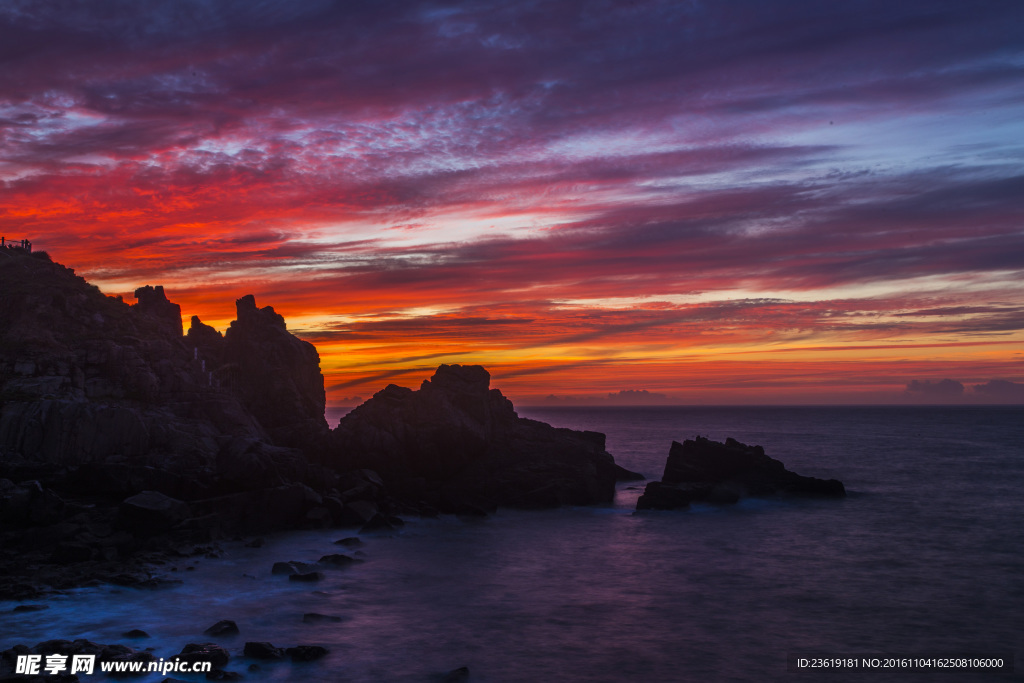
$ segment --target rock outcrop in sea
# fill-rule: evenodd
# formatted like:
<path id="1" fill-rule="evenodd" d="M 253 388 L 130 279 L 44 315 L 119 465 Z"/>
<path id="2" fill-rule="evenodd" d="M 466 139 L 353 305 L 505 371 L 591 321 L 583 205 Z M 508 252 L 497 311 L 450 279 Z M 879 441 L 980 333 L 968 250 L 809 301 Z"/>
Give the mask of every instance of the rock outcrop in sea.
<path id="1" fill-rule="evenodd" d="M 518 416 L 511 402 L 496 389 L 490 389 L 490 374 L 481 366 L 443 365 L 416 391 L 391 384 L 344 417 L 331 435 L 331 465 L 338 469 L 368 468 L 380 473 L 389 490 L 409 501 L 420 501 L 443 512 L 457 513 L 488 510 L 495 506 L 542 507 L 604 503 L 613 500 L 616 481 L 640 477 L 619 467 L 605 448 L 604 433 L 568 430 Z"/>
<path id="2" fill-rule="evenodd" d="M 686 508 L 691 502 L 734 503 L 744 497 L 789 496 L 822 497 L 845 497 L 844 485 L 836 479 L 825 480 L 797 474 L 786 469 L 782 462 L 767 456 L 762 446 L 749 446 L 731 438 L 722 443 L 699 436 L 683 443 L 672 442 L 662 480 L 648 483 L 643 494 L 637 501 L 637 510 Z"/>

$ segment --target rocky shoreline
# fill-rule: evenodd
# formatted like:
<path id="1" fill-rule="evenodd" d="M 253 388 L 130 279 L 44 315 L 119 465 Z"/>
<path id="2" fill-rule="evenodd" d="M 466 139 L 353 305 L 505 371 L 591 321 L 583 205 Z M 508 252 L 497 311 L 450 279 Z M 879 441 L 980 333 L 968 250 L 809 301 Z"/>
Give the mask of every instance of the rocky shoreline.
<path id="1" fill-rule="evenodd" d="M 316 348 L 289 333 L 283 317 L 270 306 L 259 308 L 251 294 L 236 301 L 237 318 L 223 335 L 194 316 L 185 333 L 179 306 L 168 300 L 162 287 L 139 287 L 134 305 L 106 295 L 43 252 L 6 249 L 0 255 L 0 487 L 0 573 L 7 578 L 0 597 L 20 599 L 97 582 L 144 587 L 161 583 L 159 567 L 173 558 L 206 553 L 221 539 L 293 529 L 348 528 L 372 530 L 398 528 L 404 517 L 446 514 L 485 516 L 499 507 L 538 508 L 606 503 L 613 499 L 617 480 L 643 478 L 616 465 L 600 433 L 563 429 L 519 417 L 510 401 L 490 385 L 490 374 L 480 366 L 443 365 L 417 390 L 389 385 L 330 429 L 324 418 L 325 391 Z"/>
<path id="2" fill-rule="evenodd" d="M 179 681 L 175 674 L 191 679 L 198 674 L 209 680 L 240 680 L 282 667 L 296 667 L 287 675 L 322 680 L 323 669 L 302 669 L 306 664 L 322 659 L 331 653 L 331 647 L 317 641 L 322 627 L 341 622 L 349 617 L 307 610 L 287 617 L 294 622 L 304 624 L 302 634 L 292 633 L 293 644 L 259 640 L 259 634 L 265 636 L 251 614 L 238 620 L 223 618 L 205 627 L 197 622 L 193 634 L 167 639 L 166 626 L 142 613 L 122 624 L 119 642 L 101 643 L 83 638 L 69 639 L 51 638 L 33 645 L 17 643 L 0 651 L 0 680 L 33 681 L 77 681 L 89 679 L 103 671 L 112 678 L 144 677 L 154 672 L 146 669 L 152 664 L 164 683 Z M 257 537 L 193 549 L 194 554 L 181 555 L 169 550 L 166 560 L 157 560 L 164 570 L 163 576 L 151 581 L 110 581 L 115 585 L 130 590 L 154 590 L 173 587 L 183 582 L 162 577 L 197 569 L 202 561 L 239 557 L 239 550 L 247 550 L 248 557 L 259 557 L 263 574 L 273 582 L 308 584 L 313 595 L 318 594 L 317 586 L 332 573 L 340 575 L 370 559 L 365 550 L 377 534 L 344 536 L 330 544 L 335 550 L 319 556 L 272 562 L 262 556 L 264 546 L 275 542 L 274 538 Z M 469 680 L 469 668 L 461 667 L 449 671 L 426 674 L 424 680 L 456 682 Z M 41 602 L 19 604 L 11 610 L 12 616 L 50 610 L 44 595 Z M 93 656 L 92 671 L 82 671 L 86 679 L 71 671 L 72 658 L 84 655 Z M 39 670 L 34 674 L 16 673 L 19 657 L 38 656 Z M 47 658 L 56 655 L 64 668 L 55 674 L 42 671 Z M 112 671 L 103 666 L 140 666 L 136 673 Z M 209 672 L 181 668 L 208 661 Z M 253 574 L 240 574 L 240 580 L 256 580 Z M 316 544 L 330 542 L 322 538 Z"/>
<path id="3" fill-rule="evenodd" d="M 176 586 L 199 559 L 217 559 L 226 541 L 258 543 L 260 534 L 303 529 L 351 529 L 363 533 L 398 530 L 408 518 L 450 515 L 485 517 L 500 507 L 531 509 L 612 503 L 618 482 L 645 478 L 616 464 L 601 433 L 566 429 L 519 417 L 512 403 L 490 384 L 490 374 L 481 366 L 442 365 L 416 390 L 389 384 L 330 428 L 324 418 L 325 391 L 316 348 L 290 333 L 282 316 L 246 295 L 236 302 L 237 318 L 223 335 L 194 316 L 185 334 L 179 306 L 170 302 L 161 287 L 140 287 L 133 305 L 106 295 L 45 255 L 7 249 L 0 256 L 0 454 L 0 599 L 23 601 L 16 610 L 46 609 L 37 601 L 52 592 L 99 584 L 151 591 Z M 729 440 L 722 444 L 700 438 L 672 445 L 662 480 L 648 483 L 636 510 L 685 508 L 692 502 L 728 504 L 748 495 L 844 496 L 842 483 L 798 476 L 756 447 Z M 53 640 L 9 649 L 0 655 L 0 679 L 17 654 L 95 654 L 111 661 L 151 661 L 152 654 L 129 645 Z M 360 562 L 351 537 L 315 561 L 283 559 L 270 569 L 287 581 L 316 583 L 327 573 Z M 243 657 L 304 660 L 324 655 L 315 643 L 282 648 L 268 643 L 246 643 Z M 175 657 L 209 656 L 219 663 L 213 680 L 233 680 L 217 642 L 190 642 Z M 330 622 L 333 617 L 309 612 L 306 623 Z M 465 680 L 469 672 L 455 668 L 443 680 Z M 223 623 L 216 633 L 233 636 Z"/>

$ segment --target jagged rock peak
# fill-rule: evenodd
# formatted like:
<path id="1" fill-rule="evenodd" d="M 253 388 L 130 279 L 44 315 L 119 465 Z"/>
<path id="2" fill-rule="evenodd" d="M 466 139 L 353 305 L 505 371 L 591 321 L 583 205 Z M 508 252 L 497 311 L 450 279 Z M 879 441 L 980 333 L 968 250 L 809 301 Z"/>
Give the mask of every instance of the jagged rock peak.
<path id="1" fill-rule="evenodd" d="M 246 407 L 269 433 L 275 443 L 293 447 L 312 448 L 314 442 L 328 431 L 324 411 L 326 400 L 323 378 L 319 366 L 319 357 L 315 347 L 288 332 L 284 319 L 271 307 L 257 308 L 254 296 L 250 294 L 236 300 L 237 319 L 231 323 L 225 334 L 222 347 L 215 339 L 207 345 L 196 344 L 199 352 L 220 360 L 230 376 L 230 385 Z"/>
<path id="2" fill-rule="evenodd" d="M 146 285 L 135 290 L 134 295 L 138 301 L 140 306 L 162 306 L 166 303 L 170 303 L 166 296 L 163 286 L 161 285 L 154 286 Z"/>
<path id="3" fill-rule="evenodd" d="M 242 326 L 252 326 L 264 324 L 286 330 L 286 326 L 284 318 L 274 310 L 272 306 L 267 306 L 261 309 L 256 307 L 255 295 L 249 294 L 236 300 L 237 323 Z"/>
<path id="4" fill-rule="evenodd" d="M 224 338 L 222 334 L 217 330 L 211 326 L 204 324 L 197 315 L 192 315 L 190 323 L 190 327 L 187 334 L 188 339 L 197 345 L 211 344 L 215 344 Z"/>
<path id="5" fill-rule="evenodd" d="M 470 393 L 486 394 L 489 390 L 490 374 L 482 365 L 453 365 L 441 364 L 430 379 L 424 381 L 420 388 L 427 390 L 441 390 L 445 392 Z"/>
<path id="6" fill-rule="evenodd" d="M 152 286 L 148 285 L 135 290 L 134 295 L 138 302 L 133 306 L 134 310 L 158 320 L 162 326 L 169 330 L 173 330 L 179 337 L 184 333 L 181 321 L 181 306 L 170 302 L 166 296 L 163 286 Z"/>

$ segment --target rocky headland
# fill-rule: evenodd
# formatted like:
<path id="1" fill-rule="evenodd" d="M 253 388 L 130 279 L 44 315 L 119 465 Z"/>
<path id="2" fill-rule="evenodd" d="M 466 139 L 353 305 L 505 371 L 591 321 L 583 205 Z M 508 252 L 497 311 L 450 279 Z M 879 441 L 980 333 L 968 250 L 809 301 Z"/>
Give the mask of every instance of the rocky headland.
<path id="1" fill-rule="evenodd" d="M 603 433 L 565 429 L 517 416 L 511 402 L 498 390 L 489 388 L 490 375 L 482 366 L 442 366 L 416 390 L 390 385 L 344 417 L 331 435 L 331 465 L 336 469 L 372 468 L 384 478 L 390 490 L 403 499 L 453 513 L 478 513 L 499 506 L 539 508 L 612 502 L 617 481 L 643 478 L 618 466 L 606 449 Z"/>
<path id="2" fill-rule="evenodd" d="M 324 418 L 325 391 L 316 348 L 290 333 L 282 316 L 246 295 L 236 302 L 237 318 L 223 335 L 194 316 L 186 334 L 178 305 L 170 302 L 161 286 L 136 289 L 134 305 L 106 295 L 42 252 L 5 248 L 0 252 L 0 573 L 7 578 L 3 595 L 18 598 L 94 580 L 153 587 L 164 581 L 153 570 L 172 546 L 177 554 L 209 553 L 217 539 L 286 529 L 342 527 L 385 529 L 402 524 L 400 515 L 485 514 L 499 506 L 534 507 L 610 502 L 617 480 L 640 477 L 619 467 L 605 449 L 603 434 L 562 429 L 518 417 L 510 401 L 489 386 L 489 373 L 480 366 L 443 365 L 417 390 L 389 385 L 330 430 Z"/>
<path id="3" fill-rule="evenodd" d="M 692 502 L 732 504 L 744 497 L 792 496 L 840 498 L 846 495 L 844 485 L 836 479 L 826 480 L 800 475 L 786 469 L 783 463 L 766 455 L 762 446 L 749 446 L 731 438 L 722 443 L 699 436 L 682 444 L 672 441 L 662 480 L 648 483 L 643 494 L 637 501 L 637 510 L 656 509 L 663 510 L 685 508 Z"/>

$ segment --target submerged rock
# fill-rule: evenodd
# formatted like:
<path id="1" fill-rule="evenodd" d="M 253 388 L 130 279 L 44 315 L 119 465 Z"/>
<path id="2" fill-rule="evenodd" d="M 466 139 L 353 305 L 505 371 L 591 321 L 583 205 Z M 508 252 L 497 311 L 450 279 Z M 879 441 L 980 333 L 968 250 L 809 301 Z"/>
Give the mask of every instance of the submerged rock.
<path id="1" fill-rule="evenodd" d="M 256 659 L 273 660 L 283 659 L 286 651 L 282 648 L 275 647 L 269 642 L 261 641 L 263 642 L 246 642 L 243 651 L 244 656 Z"/>
<path id="2" fill-rule="evenodd" d="M 136 639 L 139 638 L 149 638 L 150 636 L 146 631 L 139 629 L 133 629 L 128 631 L 121 634 L 124 637 Z"/>
<path id="3" fill-rule="evenodd" d="M 44 610 L 49 609 L 49 605 L 31 604 L 22 604 L 14 607 L 12 611 L 16 613 L 23 612 L 31 612 L 40 611 Z"/>
<path id="4" fill-rule="evenodd" d="M 299 646 L 287 648 L 285 651 L 291 658 L 293 662 L 299 662 L 312 661 L 323 657 L 328 654 L 328 650 L 322 646 L 308 645 L 299 645 Z"/>
<path id="5" fill-rule="evenodd" d="M 230 655 L 226 649 L 214 643 L 190 643 L 185 646 L 179 654 L 174 656 L 173 659 L 192 663 L 199 662 L 211 662 L 213 667 L 219 669 L 226 665 L 230 659 Z"/>
<path id="6" fill-rule="evenodd" d="M 439 678 L 439 683 L 466 683 L 469 679 L 470 673 L 468 667 L 463 666 L 448 672 Z"/>
<path id="7" fill-rule="evenodd" d="M 342 545 L 348 547 L 359 547 L 364 545 L 363 541 L 357 537 L 346 537 L 333 542 L 337 545 Z"/>
<path id="8" fill-rule="evenodd" d="M 298 561 L 289 561 L 287 562 L 275 562 L 271 569 L 271 575 L 292 575 L 311 572 L 316 570 L 319 565 Z"/>
<path id="9" fill-rule="evenodd" d="M 360 561 L 352 557 L 344 554 L 335 553 L 322 556 L 317 563 L 333 567 L 346 567 Z"/>
<path id="10" fill-rule="evenodd" d="M 840 481 L 833 479 L 826 480 L 799 475 L 786 469 L 781 461 L 768 457 L 761 446 L 749 446 L 729 437 L 724 444 L 699 436 L 694 440 L 672 443 L 661 482 L 650 482 L 637 502 L 637 509 L 673 509 L 685 507 L 691 502 L 704 502 L 724 504 L 734 503 L 746 496 L 760 497 L 780 495 L 822 497 L 845 497 L 845 488 Z"/>
<path id="11" fill-rule="evenodd" d="M 239 634 L 239 629 L 236 623 L 231 620 L 221 620 L 204 631 L 204 634 L 214 637 L 222 637 Z"/>
<path id="12" fill-rule="evenodd" d="M 271 575 L 291 575 L 299 572 L 298 571 L 293 562 L 275 562 L 271 569 Z"/>

